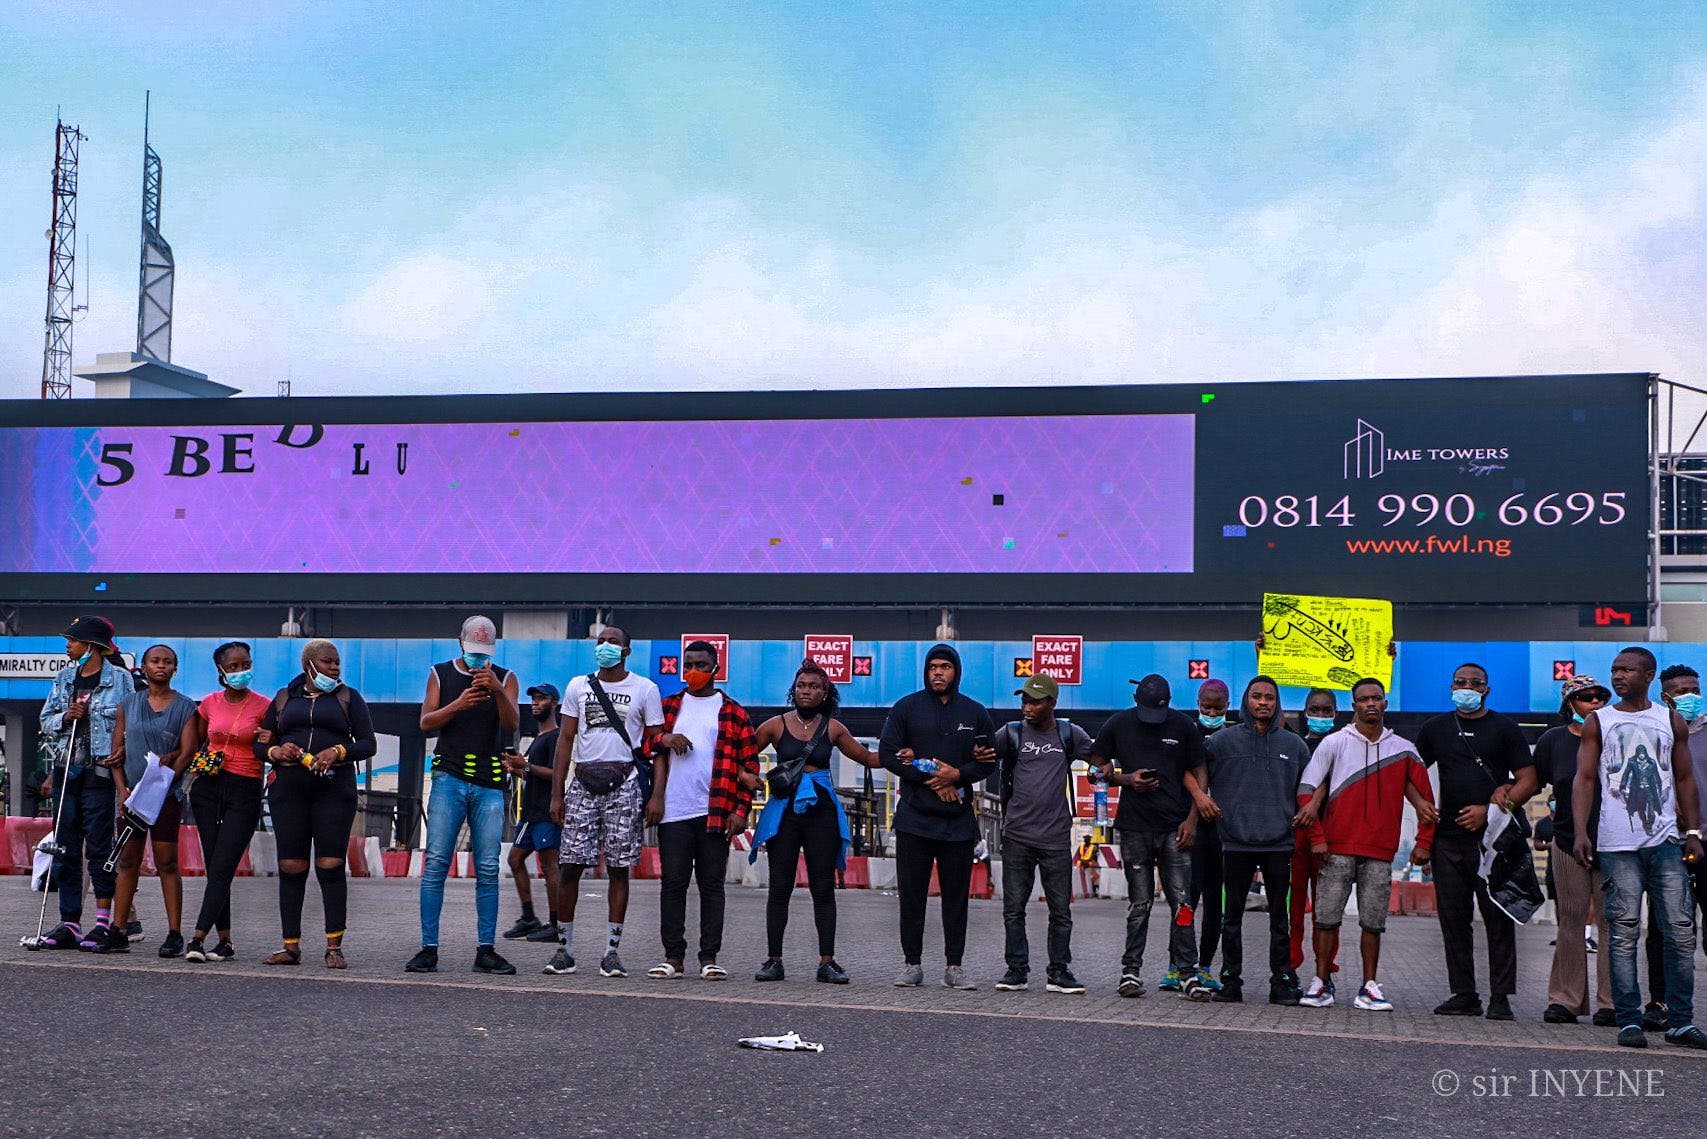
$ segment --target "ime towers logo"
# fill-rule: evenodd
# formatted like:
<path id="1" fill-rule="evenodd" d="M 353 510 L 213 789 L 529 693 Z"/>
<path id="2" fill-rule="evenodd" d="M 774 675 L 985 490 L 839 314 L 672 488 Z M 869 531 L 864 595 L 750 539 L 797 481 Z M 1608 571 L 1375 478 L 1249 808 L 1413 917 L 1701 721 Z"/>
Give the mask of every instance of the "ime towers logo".
<path id="1" fill-rule="evenodd" d="M 1388 448 L 1386 435 L 1381 429 L 1359 417 L 1352 435 L 1343 446 L 1343 477 L 1348 480 L 1380 478 L 1391 463 L 1444 463 L 1453 465 L 1459 473 L 1482 478 L 1504 468 L 1509 456 L 1509 447 L 1432 447 Z"/>
<path id="2" fill-rule="evenodd" d="M 1385 434 L 1359 417 L 1354 435 L 1344 446 L 1344 475 L 1345 479 L 1379 477 L 1385 469 Z"/>

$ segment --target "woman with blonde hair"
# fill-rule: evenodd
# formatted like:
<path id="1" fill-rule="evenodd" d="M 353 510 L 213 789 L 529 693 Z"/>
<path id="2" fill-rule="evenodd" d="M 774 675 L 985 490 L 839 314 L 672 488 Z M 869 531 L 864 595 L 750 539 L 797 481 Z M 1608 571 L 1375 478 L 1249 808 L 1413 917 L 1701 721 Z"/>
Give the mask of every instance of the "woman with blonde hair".
<path id="1" fill-rule="evenodd" d="M 331 641 L 314 640 L 303 647 L 302 672 L 277 694 L 263 719 L 254 745 L 255 757 L 274 766 L 268 778 L 268 795 L 278 855 L 283 948 L 262 961 L 269 965 L 300 965 L 301 914 L 305 896 L 311 845 L 315 871 L 321 889 L 327 941 L 325 967 L 339 970 L 347 967 L 342 951 L 347 905 L 346 853 L 357 806 L 355 764 L 375 754 L 376 742 L 369 710 L 360 694 L 342 682 L 340 653 Z"/>

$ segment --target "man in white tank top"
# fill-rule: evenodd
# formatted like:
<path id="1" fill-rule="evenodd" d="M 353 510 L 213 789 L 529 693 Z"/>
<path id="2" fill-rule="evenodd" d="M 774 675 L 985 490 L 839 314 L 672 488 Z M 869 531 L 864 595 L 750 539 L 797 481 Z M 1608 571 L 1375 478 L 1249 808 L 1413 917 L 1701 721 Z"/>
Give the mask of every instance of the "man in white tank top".
<path id="1" fill-rule="evenodd" d="M 1575 856 L 1586 868 L 1597 861 L 1607 880 L 1605 910 L 1610 932 L 1610 973 L 1621 1046 L 1646 1048 L 1636 962 L 1642 895 L 1646 893 L 1664 939 L 1669 1043 L 1707 1051 L 1707 1035 L 1693 1024 L 1693 982 L 1694 914 L 1684 862 L 1699 863 L 1704 857 L 1694 776 L 1684 722 L 1673 710 L 1648 698 L 1658 664 L 1651 652 L 1639 646 L 1620 651 L 1611 666 L 1611 684 L 1619 700 L 1594 712 L 1584 723 L 1573 795 L 1577 831 Z"/>

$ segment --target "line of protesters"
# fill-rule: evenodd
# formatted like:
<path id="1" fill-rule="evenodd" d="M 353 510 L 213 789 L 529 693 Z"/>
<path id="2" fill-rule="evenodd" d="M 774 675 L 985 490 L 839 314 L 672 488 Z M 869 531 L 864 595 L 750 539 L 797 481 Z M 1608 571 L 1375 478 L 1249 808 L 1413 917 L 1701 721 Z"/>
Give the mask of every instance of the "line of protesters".
<path id="1" fill-rule="evenodd" d="M 1693 1020 L 1695 912 L 1707 895 L 1700 824 L 1707 782 L 1694 779 L 1688 739 L 1707 727 L 1698 674 L 1684 665 L 1665 670 L 1659 703 L 1649 697 L 1658 666 L 1648 649 L 1626 648 L 1612 661 L 1610 689 L 1587 676 L 1563 684 L 1560 725 L 1530 750 L 1517 723 L 1490 708 L 1487 670 L 1471 662 L 1453 670 L 1450 711 L 1423 723 L 1413 744 L 1386 726 L 1386 688 L 1374 678 L 1353 685 L 1351 722 L 1338 728 L 1335 693 L 1312 689 L 1294 733 L 1271 678 L 1252 677 L 1229 724 L 1227 684 L 1205 682 L 1193 717 L 1172 708 L 1169 682 L 1154 673 L 1135 682 L 1134 706 L 1109 717 L 1095 737 L 1056 715 L 1057 682 L 1035 675 L 1019 689 L 1022 718 L 998 731 L 989 711 L 960 691 L 961 660 L 950 644 L 927 651 L 922 688 L 893 706 L 873 754 L 837 718 L 837 688 L 811 660 L 796 671 L 785 712 L 754 727 L 744 707 L 716 686 L 717 647 L 699 640 L 683 651 L 684 690 L 663 699 L 655 683 L 628 670 L 628 635 L 607 626 L 594 644 L 594 669 L 567 688 L 537 683 L 526 690 L 539 731 L 525 755 L 507 747 L 519 728 L 518 677 L 497 663 L 496 626 L 481 616 L 463 623 L 459 656 L 431 668 L 420 727 L 437 735 L 420 901 L 421 945 L 406 970 L 436 972 L 445 877 L 466 823 L 476 876 L 477 973 L 515 973 L 496 948 L 506 780 L 523 785 L 509 862 L 523 910 L 504 938 L 556 944 L 545 974 L 574 974 L 578 886 L 589 868 L 605 867 L 608 922 L 589 937 L 602 977 L 619 977 L 630 880 L 646 825 L 658 828 L 662 961 L 646 975 L 664 981 L 687 976 L 686 893 L 699 891 L 698 976 L 723 980 L 724 881 L 732 840 L 753 825 L 752 853 L 772 859 L 761 983 L 785 980 L 782 950 L 798 859 L 805 858 L 823 984 L 850 981 L 835 957 L 835 881 L 852 843 L 829 771 L 833 752 L 896 776 L 895 852 L 902 963 L 896 986 L 923 985 L 926 901 L 934 877 L 940 891 L 945 987 L 976 989 L 963 964 L 971 876 L 980 835 L 973 788 L 999 772 L 1006 968 L 997 990 L 1029 987 L 1025 905 L 1039 879 L 1048 908 L 1046 989 L 1082 994 L 1071 967 L 1072 772 L 1079 761 L 1121 792 L 1113 825 L 1130 896 L 1118 994 L 1144 996 L 1143 957 L 1158 879 L 1171 914 L 1167 967 L 1157 987 L 1197 1001 L 1243 1002 L 1245 897 L 1259 877 L 1268 896 L 1270 1003 L 1319 1008 L 1335 1004 L 1341 920 L 1356 894 L 1362 975 L 1355 1008 L 1393 1009 L 1377 975 L 1406 803 L 1418 817 L 1410 862 L 1432 865 L 1450 994 L 1435 1014 L 1514 1019 L 1516 924 L 1489 883 L 1496 836 L 1529 837 L 1522 805 L 1551 786 L 1552 877 L 1561 915 L 1544 1021 L 1567 1024 L 1588 1013 L 1585 924 L 1604 929 L 1596 1023 L 1618 1027 L 1620 1045 L 1646 1046 L 1645 1027 L 1684 1047 L 1707 1048 Z M 171 928 L 159 954 L 208 961 L 232 960 L 230 885 L 267 798 L 277 838 L 282 946 L 265 964 L 300 964 L 301 914 L 311 860 L 324 902 L 327 968 L 344 969 L 345 847 L 356 809 L 354 765 L 375 753 L 373 723 L 362 697 L 343 681 L 336 645 L 309 641 L 299 674 L 270 700 L 253 692 L 250 646 L 231 641 L 213 652 L 219 689 L 194 703 L 171 687 L 179 662 L 170 646 L 152 645 L 141 656 L 142 689 L 119 664 L 111 622 L 82 616 L 64 632 L 72 663 L 57 675 L 41 721 L 64 755 L 42 789 L 63 781 L 56 809 L 60 919 L 45 944 L 107 953 L 129 951 L 125 922 L 146 838 L 152 842 Z M 152 752 L 175 773 L 195 772 L 188 791 L 207 857 L 207 886 L 191 939 L 182 941 L 175 847 L 182 789 L 106 870 L 117 818 Z M 1650 908 L 1650 1002 L 1643 1008 L 1636 962 L 1643 898 Z M 1490 1000 L 1477 991 L 1471 908 L 1486 929 Z M 548 910 L 540 919 L 525 864 L 532 855 L 545 873 Z M 83 860 L 97 898 L 95 923 L 83 926 Z M 1312 977 L 1303 984 L 1305 912 L 1313 910 Z M 761 777 L 758 753 L 769 746 L 778 762 Z M 763 812 L 751 820 L 755 792 L 769 783 Z"/>

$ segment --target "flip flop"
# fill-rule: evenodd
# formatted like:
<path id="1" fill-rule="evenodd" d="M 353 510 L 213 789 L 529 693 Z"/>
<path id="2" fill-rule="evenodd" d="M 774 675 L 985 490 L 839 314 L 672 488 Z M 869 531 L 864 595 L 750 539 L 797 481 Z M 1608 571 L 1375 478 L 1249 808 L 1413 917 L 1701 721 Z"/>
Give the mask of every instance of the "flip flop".
<path id="1" fill-rule="evenodd" d="M 700 978 L 706 980 L 724 980 L 729 976 L 726 969 L 714 962 L 703 964 L 700 970 Z"/>
<path id="2" fill-rule="evenodd" d="M 651 979 L 681 979 L 685 974 L 669 962 L 664 962 L 648 970 L 647 976 Z"/>

